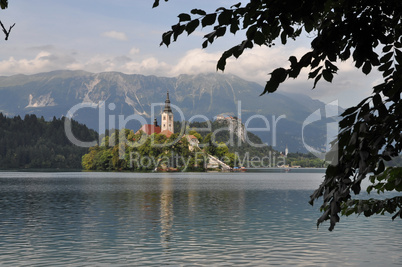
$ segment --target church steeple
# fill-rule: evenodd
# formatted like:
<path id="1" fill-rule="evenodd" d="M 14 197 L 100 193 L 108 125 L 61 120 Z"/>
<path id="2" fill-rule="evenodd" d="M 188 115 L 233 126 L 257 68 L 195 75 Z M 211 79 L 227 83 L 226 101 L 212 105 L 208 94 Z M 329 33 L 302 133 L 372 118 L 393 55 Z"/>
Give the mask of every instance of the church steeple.
<path id="1" fill-rule="evenodd" d="M 162 120 L 161 129 L 162 131 L 167 130 L 171 132 L 172 133 L 174 133 L 174 123 L 173 114 L 172 110 L 170 106 L 169 91 L 167 91 L 167 97 L 165 101 L 165 106 L 161 116 L 161 122 Z"/>
<path id="2" fill-rule="evenodd" d="M 167 91 L 167 97 L 165 101 L 165 107 L 163 112 L 172 113 L 171 107 L 170 106 L 169 91 Z"/>

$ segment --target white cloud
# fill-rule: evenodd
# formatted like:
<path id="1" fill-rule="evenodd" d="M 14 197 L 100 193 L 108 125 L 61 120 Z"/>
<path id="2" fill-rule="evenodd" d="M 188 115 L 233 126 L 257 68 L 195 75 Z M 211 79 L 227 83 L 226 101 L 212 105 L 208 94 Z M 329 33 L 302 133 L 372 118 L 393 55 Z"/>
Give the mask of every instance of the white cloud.
<path id="1" fill-rule="evenodd" d="M 127 33 L 115 31 L 109 31 L 107 32 L 103 32 L 101 35 L 101 36 L 110 38 L 122 41 L 124 41 L 128 40 L 128 38 L 126 34 Z"/>
<path id="2" fill-rule="evenodd" d="M 141 50 L 135 47 L 134 47 L 130 49 L 129 54 L 132 55 L 138 54 L 140 51 Z"/>
<path id="3" fill-rule="evenodd" d="M 51 51 L 42 51 L 29 58 L 17 59 L 13 57 L 0 61 L 0 71 L 1 75 L 28 74 L 50 71 L 57 69 L 84 70 L 92 72 L 117 71 L 129 74 L 137 74 L 173 77 L 182 74 L 196 74 L 216 71 L 216 65 L 221 55 L 220 51 L 212 53 L 202 49 L 194 49 L 187 52 L 173 64 L 162 61 L 152 55 L 141 55 L 138 48 L 134 47 L 129 50 L 126 55 L 117 55 L 103 54 L 91 55 L 59 50 L 53 46 Z M 278 90 L 282 92 L 293 92 L 306 94 L 313 98 L 328 101 L 339 99 L 341 106 L 347 107 L 358 102 L 364 97 L 370 94 L 372 85 L 382 79 L 373 71 L 374 75 L 366 76 L 354 67 L 353 62 L 339 62 L 339 74 L 335 75 L 333 83 L 329 83 L 323 80 L 319 82 L 315 90 L 311 90 L 314 81 L 308 78 L 308 70 L 303 71 L 297 80 L 289 79 Z M 225 73 L 236 75 L 246 80 L 256 82 L 262 85 L 270 78 L 269 73 L 277 67 L 289 67 L 288 55 L 295 55 L 298 59 L 309 50 L 305 48 L 290 50 L 282 46 L 271 48 L 256 47 L 247 51 L 238 59 L 230 58 L 227 62 Z"/>
<path id="4" fill-rule="evenodd" d="M 3 75 L 9 75 L 22 73 L 23 74 L 32 74 L 40 72 L 43 72 L 66 68 L 66 66 L 75 62 L 74 58 L 68 55 L 64 54 L 53 54 L 49 52 L 41 51 L 32 59 L 20 59 L 18 60 L 13 57 L 2 61 L 0 61 L 0 72 Z"/>

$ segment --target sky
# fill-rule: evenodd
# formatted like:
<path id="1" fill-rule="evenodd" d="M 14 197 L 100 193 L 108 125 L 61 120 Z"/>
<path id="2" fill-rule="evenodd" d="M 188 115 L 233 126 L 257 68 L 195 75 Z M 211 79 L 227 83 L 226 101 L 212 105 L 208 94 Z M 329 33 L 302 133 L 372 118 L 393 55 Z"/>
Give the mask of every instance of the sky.
<path id="1" fill-rule="evenodd" d="M 0 19 L 7 27 L 16 22 L 8 41 L 0 40 L 0 76 L 8 76 L 16 74 L 32 74 L 64 69 L 94 72 L 116 71 L 131 74 L 155 75 L 162 77 L 173 77 L 182 74 L 195 74 L 209 72 L 216 72 L 216 65 L 221 53 L 244 40 L 244 31 L 233 35 L 229 33 L 223 38 L 217 40 L 206 49 L 202 49 L 203 36 L 209 32 L 210 28 L 199 29 L 190 36 L 185 34 L 168 47 L 160 45 L 162 34 L 179 21 L 177 15 L 181 13 L 189 13 L 192 8 L 200 8 L 210 12 L 221 6 L 229 7 L 240 0 L 216 0 L 212 1 L 188 0 L 171 0 L 167 3 L 162 0 L 159 7 L 152 9 L 153 0 L 72 0 L 68 1 L 52 0 L 10 0 L 8 9 L 0 11 Z M 287 80 L 278 90 L 282 92 L 289 92 L 305 94 L 313 98 L 328 103 L 338 100 L 339 105 L 345 108 L 356 104 L 372 93 L 372 86 L 379 83 L 381 77 L 377 72 L 367 76 L 354 68 L 353 62 L 338 62 L 339 71 L 332 83 L 321 81 L 313 91 L 313 80 L 307 80 L 307 71 L 303 72 L 296 80 Z M 309 50 L 312 36 L 304 34 L 300 39 L 283 46 L 279 41 L 271 48 L 258 46 L 245 52 L 239 59 L 229 59 L 224 73 L 234 74 L 246 80 L 256 82 L 262 85 L 269 79 L 269 73 L 276 68 L 289 66 L 288 57 L 293 55 L 299 58 Z"/>

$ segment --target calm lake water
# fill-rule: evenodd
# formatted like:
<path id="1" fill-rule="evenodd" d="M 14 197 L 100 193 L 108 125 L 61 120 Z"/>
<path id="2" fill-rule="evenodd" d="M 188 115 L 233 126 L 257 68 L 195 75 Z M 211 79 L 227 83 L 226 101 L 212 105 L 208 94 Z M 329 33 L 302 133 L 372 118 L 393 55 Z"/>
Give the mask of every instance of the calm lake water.
<path id="1" fill-rule="evenodd" d="M 162 266 L 171 265 L 176 266 L 213 265 L 270 266 L 275 265 L 294 266 L 390 266 L 402 264 L 401 244 L 402 236 L 402 220 L 391 221 L 390 216 L 376 216 L 368 219 L 363 216 L 343 217 L 333 232 L 327 231 L 328 225 L 322 225 L 317 231 L 316 220 L 319 216 L 318 205 L 312 207 L 308 204 L 309 196 L 322 180 L 323 173 L 153 173 L 149 174 L 127 173 L 40 173 L 0 172 L 0 266 L 53 266 L 57 265 L 78 266 Z"/>

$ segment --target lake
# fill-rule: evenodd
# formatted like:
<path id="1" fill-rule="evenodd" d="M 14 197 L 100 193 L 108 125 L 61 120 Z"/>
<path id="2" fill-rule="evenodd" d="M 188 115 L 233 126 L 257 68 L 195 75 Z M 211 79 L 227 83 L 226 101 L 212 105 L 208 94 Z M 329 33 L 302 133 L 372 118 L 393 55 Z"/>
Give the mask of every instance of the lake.
<path id="1" fill-rule="evenodd" d="M 57 265 L 80 266 L 183 266 L 206 265 L 275 266 L 390 266 L 402 264 L 401 244 L 402 236 L 400 219 L 392 221 L 390 216 L 376 216 L 369 218 L 358 216 L 343 217 L 332 233 L 328 231 L 328 223 L 316 228 L 316 220 L 319 216 L 319 202 L 313 207 L 308 204 L 309 196 L 322 180 L 323 173 L 261 173 L 96 173 L 82 172 L 70 173 L 0 172 L 0 266 L 53 266 Z"/>

